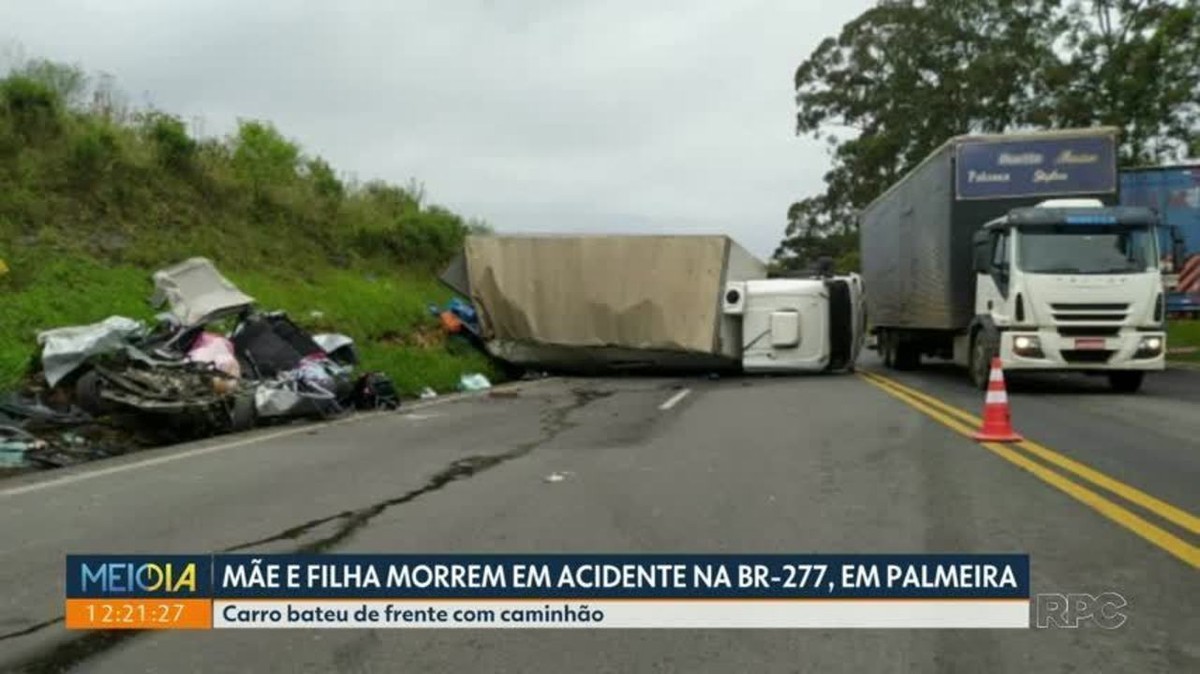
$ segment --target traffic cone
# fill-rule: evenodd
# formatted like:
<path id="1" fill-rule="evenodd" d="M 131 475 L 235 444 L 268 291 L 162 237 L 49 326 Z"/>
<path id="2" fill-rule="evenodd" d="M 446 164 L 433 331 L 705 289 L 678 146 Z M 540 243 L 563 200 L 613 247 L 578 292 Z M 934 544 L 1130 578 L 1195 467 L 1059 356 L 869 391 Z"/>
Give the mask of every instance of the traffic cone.
<path id="1" fill-rule="evenodd" d="M 977 440 L 983 442 L 1021 442 L 1023 438 L 1012 429 L 1010 411 L 1000 358 L 993 358 L 985 402 L 983 420 L 981 428 L 973 437 Z"/>

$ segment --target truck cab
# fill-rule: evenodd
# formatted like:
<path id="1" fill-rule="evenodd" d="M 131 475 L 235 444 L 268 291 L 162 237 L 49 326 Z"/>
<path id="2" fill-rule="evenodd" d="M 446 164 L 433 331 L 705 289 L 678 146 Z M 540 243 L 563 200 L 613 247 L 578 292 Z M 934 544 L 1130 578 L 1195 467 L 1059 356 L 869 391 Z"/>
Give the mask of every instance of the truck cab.
<path id="1" fill-rule="evenodd" d="M 1014 210 L 985 224 L 974 236 L 975 316 L 968 332 L 955 342 L 955 361 L 966 362 L 975 385 L 986 389 L 990 360 L 998 355 L 1005 370 L 1070 370 L 1106 374 L 1115 390 L 1131 392 L 1140 388 L 1145 372 L 1164 370 L 1166 345 L 1163 279 L 1159 264 L 1157 217 L 1151 209 L 1135 207 L 1106 207 L 1097 199 L 1057 199 Z"/>

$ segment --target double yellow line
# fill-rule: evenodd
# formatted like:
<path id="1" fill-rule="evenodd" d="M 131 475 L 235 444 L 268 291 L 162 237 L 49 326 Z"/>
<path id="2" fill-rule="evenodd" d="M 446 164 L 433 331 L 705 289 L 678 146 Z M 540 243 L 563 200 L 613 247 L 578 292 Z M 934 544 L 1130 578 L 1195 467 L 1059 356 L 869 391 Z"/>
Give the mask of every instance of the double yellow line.
<path id="1" fill-rule="evenodd" d="M 1142 508 L 1194 535 L 1200 535 L 1200 518 L 1030 440 L 1009 445 L 991 442 L 980 443 L 989 451 L 1018 466 L 1193 567 L 1200 568 L 1200 548 L 1142 517 L 1105 495 L 1065 476 L 1064 473 L 1108 492 Z M 982 421 L 976 416 L 880 374 L 859 371 L 862 378 L 962 435 L 972 437 Z M 1064 472 L 1056 471 L 1045 464 L 1052 465 Z M 1045 462 L 1034 461 L 1031 455 Z"/>

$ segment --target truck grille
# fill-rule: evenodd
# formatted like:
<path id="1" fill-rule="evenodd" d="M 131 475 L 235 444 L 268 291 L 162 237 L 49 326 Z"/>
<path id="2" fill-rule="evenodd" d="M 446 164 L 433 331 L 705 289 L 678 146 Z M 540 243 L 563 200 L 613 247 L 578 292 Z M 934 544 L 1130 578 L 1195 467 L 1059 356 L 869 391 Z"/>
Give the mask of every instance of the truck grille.
<path id="1" fill-rule="evenodd" d="M 1108 350 L 1063 350 L 1061 353 L 1064 359 L 1069 363 L 1107 363 L 1115 352 Z"/>
<path id="2" fill-rule="evenodd" d="M 1111 303 L 1107 304 L 1095 303 L 1052 303 L 1051 307 L 1055 321 L 1064 323 L 1089 322 L 1123 322 L 1127 316 L 1129 304 L 1123 304 Z"/>
<path id="3" fill-rule="evenodd" d="M 1061 335 L 1067 337 L 1108 337 L 1117 336 L 1120 332 L 1120 326 L 1074 325 L 1069 326 L 1059 326 L 1056 331 Z"/>

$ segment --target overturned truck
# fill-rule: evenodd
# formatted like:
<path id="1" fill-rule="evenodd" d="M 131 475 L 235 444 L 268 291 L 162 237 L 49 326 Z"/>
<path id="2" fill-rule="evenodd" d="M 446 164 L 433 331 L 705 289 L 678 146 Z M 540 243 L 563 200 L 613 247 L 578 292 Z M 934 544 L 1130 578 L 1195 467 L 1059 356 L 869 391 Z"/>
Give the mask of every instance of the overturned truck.
<path id="1" fill-rule="evenodd" d="M 462 253 L 441 276 L 444 283 L 471 300 L 477 310 L 481 337 L 492 356 L 516 366 L 567 372 L 689 371 L 804 372 L 852 370 L 863 341 L 864 321 L 861 281 L 856 275 L 768 279 L 766 266 L 727 236 L 470 236 Z"/>

